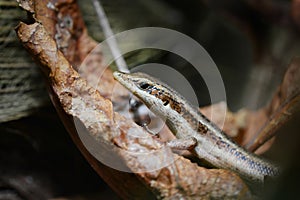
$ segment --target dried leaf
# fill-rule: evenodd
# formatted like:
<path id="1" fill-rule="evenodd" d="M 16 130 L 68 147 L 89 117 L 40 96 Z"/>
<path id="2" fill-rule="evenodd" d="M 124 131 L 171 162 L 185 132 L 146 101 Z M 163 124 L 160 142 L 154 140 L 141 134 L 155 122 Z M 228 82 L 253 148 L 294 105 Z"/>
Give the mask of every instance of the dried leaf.
<path id="1" fill-rule="evenodd" d="M 279 128 L 297 112 L 300 110 L 300 58 L 294 58 L 288 68 L 284 76 L 283 80 L 281 84 L 278 88 L 270 104 L 266 107 L 257 112 L 262 116 L 257 118 L 257 114 L 252 116 L 261 120 L 261 123 L 264 123 L 261 129 L 258 134 L 253 137 L 253 141 L 249 143 L 249 148 L 251 151 L 255 151 L 264 144 L 268 141 L 275 135 L 275 131 Z M 255 128 L 255 122 L 249 125 Z M 260 152 L 264 151 L 260 148 Z M 256 133 L 253 130 L 252 133 Z"/>

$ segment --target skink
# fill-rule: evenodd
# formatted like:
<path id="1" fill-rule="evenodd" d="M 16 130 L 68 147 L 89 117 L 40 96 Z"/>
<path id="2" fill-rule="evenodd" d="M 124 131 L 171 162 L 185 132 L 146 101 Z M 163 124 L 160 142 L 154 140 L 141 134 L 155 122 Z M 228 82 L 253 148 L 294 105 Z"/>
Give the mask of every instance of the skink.
<path id="1" fill-rule="evenodd" d="M 233 170 L 245 178 L 262 182 L 266 176 L 273 177 L 279 175 L 279 169 L 272 164 L 245 150 L 234 142 L 219 128 L 202 114 L 197 108 L 193 106 L 183 97 L 172 88 L 158 80 L 144 73 L 135 73 L 129 74 L 116 71 L 113 75 L 117 81 L 118 81 L 146 104 L 147 107 L 156 114 L 166 120 L 166 123 L 175 136 L 180 139 L 189 138 L 195 138 L 197 143 L 193 151 L 200 159 L 204 159 L 215 167 Z"/>

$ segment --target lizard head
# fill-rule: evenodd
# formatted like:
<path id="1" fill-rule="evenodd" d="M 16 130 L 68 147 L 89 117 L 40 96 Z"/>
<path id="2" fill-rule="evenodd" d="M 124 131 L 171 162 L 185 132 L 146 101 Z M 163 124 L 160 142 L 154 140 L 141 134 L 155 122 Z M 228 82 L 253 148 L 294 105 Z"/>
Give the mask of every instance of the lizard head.
<path id="1" fill-rule="evenodd" d="M 148 107 L 164 107 L 169 106 L 170 103 L 173 98 L 172 96 L 176 93 L 165 84 L 158 80 L 146 74 L 140 72 L 128 74 L 126 73 L 116 71 L 113 74 L 116 80 L 129 90 L 136 96 L 142 100 L 146 105 Z"/>

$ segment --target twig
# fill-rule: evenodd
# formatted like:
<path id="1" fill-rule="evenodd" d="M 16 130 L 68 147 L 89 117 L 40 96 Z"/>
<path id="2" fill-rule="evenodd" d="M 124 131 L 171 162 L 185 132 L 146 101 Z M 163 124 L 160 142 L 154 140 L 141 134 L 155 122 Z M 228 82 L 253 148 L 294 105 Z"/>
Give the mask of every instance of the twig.
<path id="1" fill-rule="evenodd" d="M 119 71 L 126 72 L 128 73 L 129 72 L 128 67 L 119 49 L 115 38 L 111 28 L 108 21 L 107 17 L 102 6 L 99 1 L 95 0 L 92 0 L 95 7 L 96 12 L 99 20 L 99 23 L 103 31 L 109 47 L 112 53 L 113 57 L 115 61 Z"/>

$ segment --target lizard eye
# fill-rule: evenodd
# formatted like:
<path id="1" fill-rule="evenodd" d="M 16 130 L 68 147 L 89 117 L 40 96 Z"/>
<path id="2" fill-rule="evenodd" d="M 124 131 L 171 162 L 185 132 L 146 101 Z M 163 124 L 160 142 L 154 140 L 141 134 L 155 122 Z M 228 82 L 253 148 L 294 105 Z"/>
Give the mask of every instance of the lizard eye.
<path id="1" fill-rule="evenodd" d="M 151 86 L 147 83 L 142 83 L 138 86 L 142 89 L 145 90 L 149 88 Z"/>
<path id="2" fill-rule="evenodd" d="M 167 106 L 169 103 L 168 99 L 167 101 L 166 99 L 163 103 L 164 106 Z"/>

